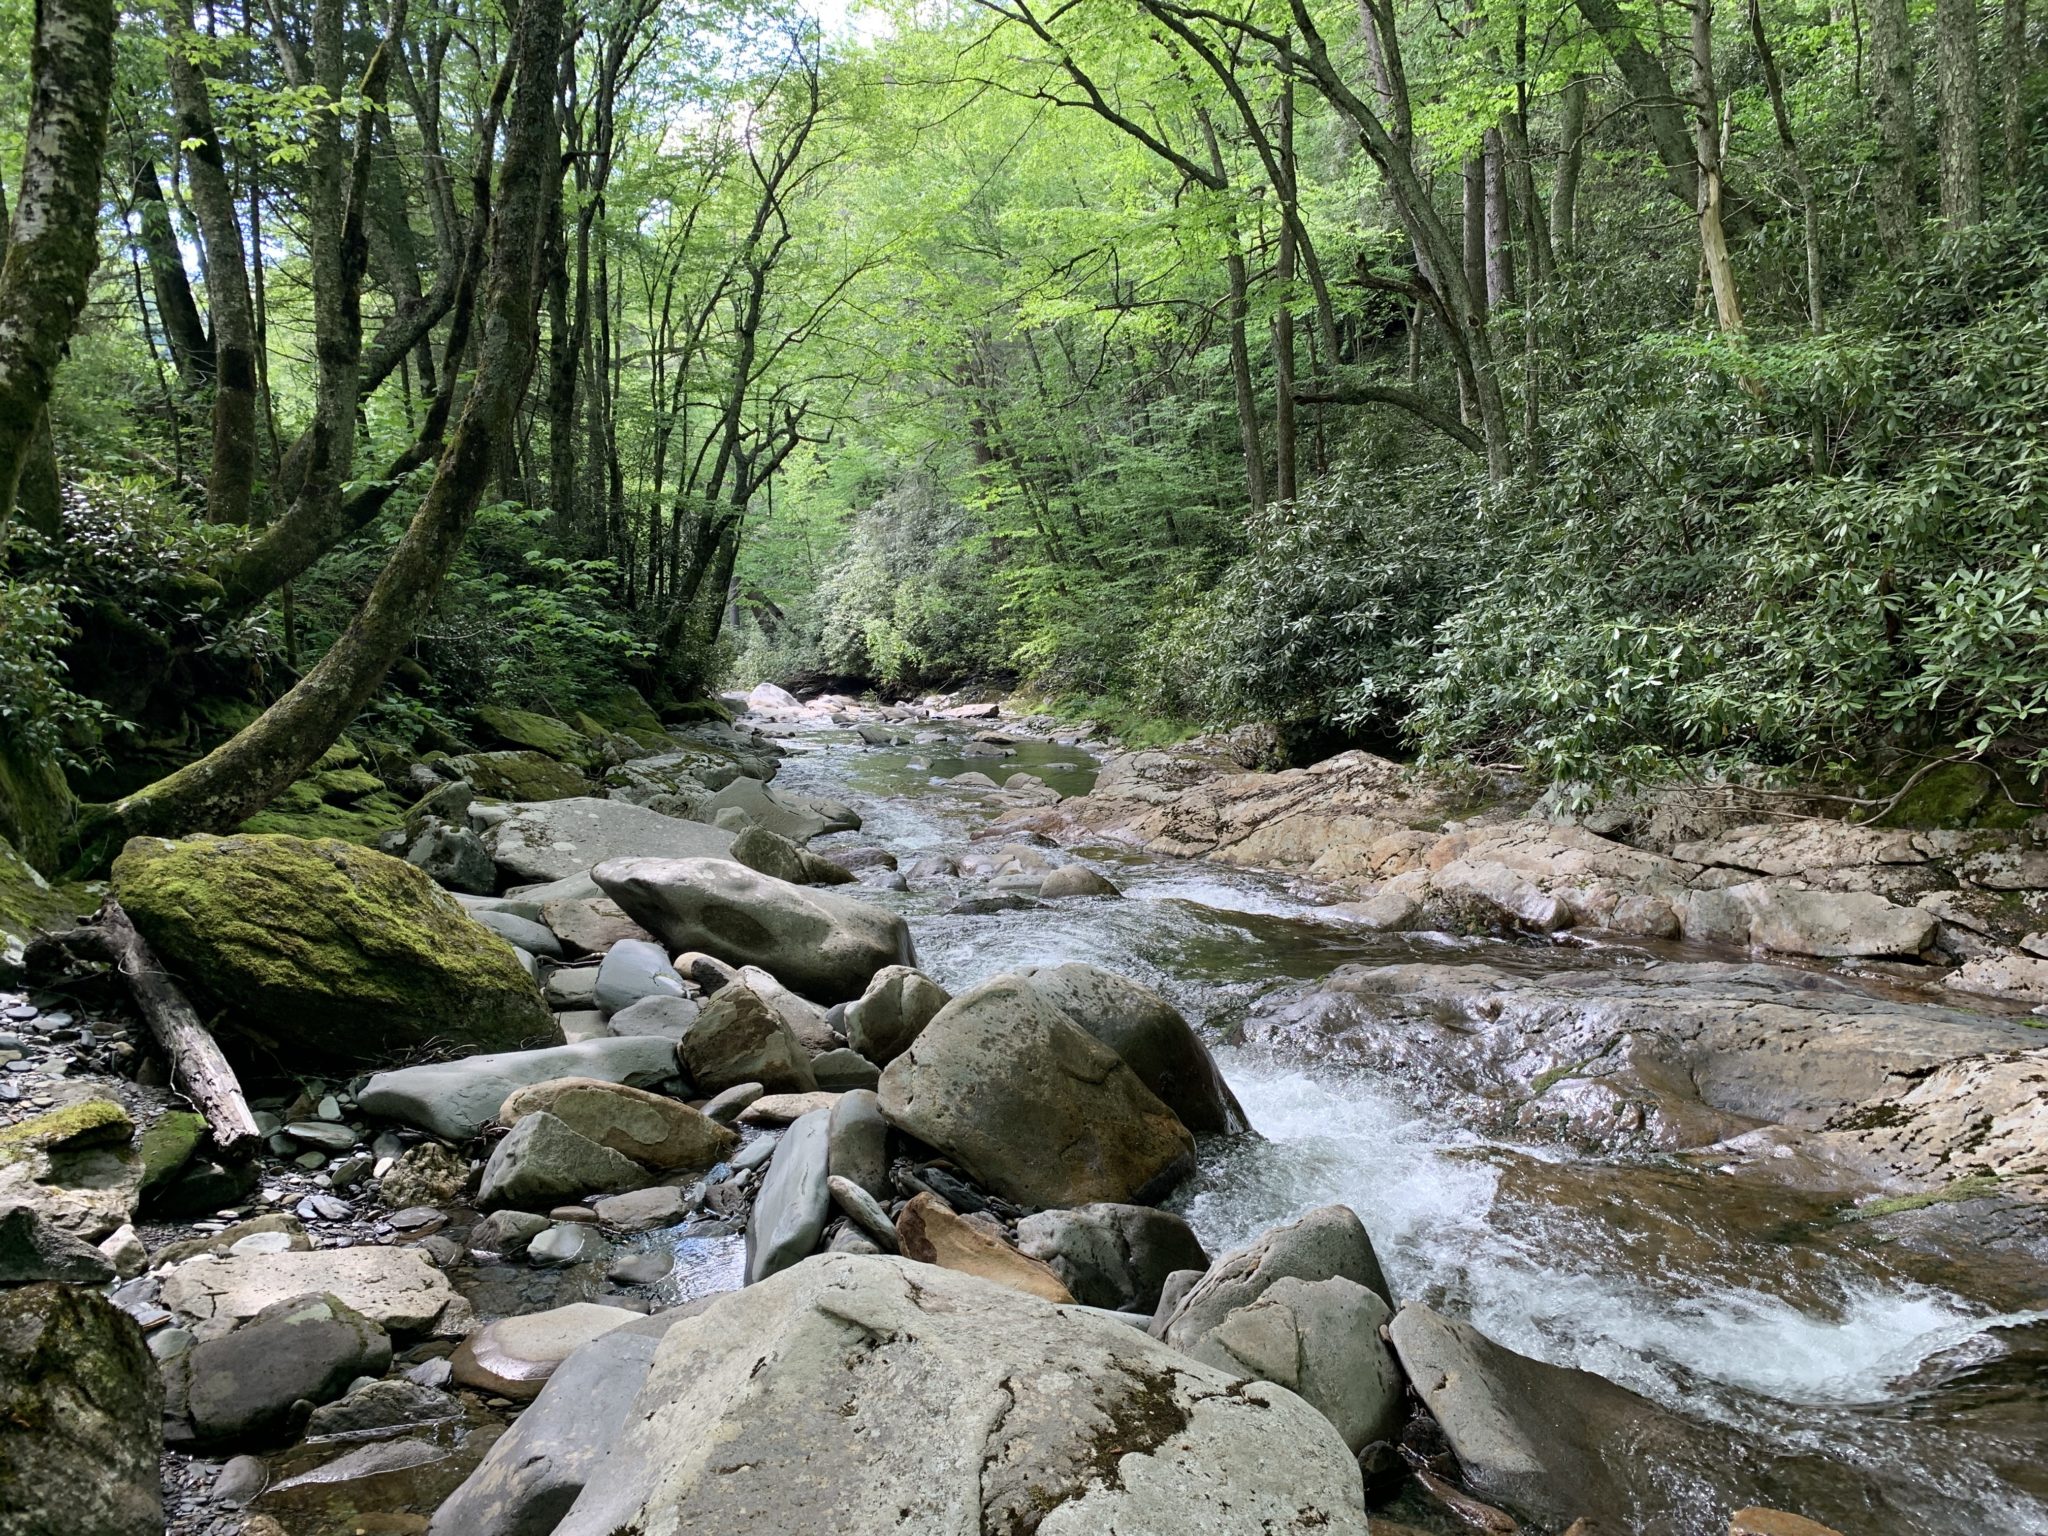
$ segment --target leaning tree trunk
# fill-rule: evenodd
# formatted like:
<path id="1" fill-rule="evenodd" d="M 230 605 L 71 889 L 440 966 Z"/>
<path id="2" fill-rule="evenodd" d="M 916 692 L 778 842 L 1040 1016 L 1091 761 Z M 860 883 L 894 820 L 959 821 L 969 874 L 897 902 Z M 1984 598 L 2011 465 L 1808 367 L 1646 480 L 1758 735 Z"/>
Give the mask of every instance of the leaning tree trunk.
<path id="1" fill-rule="evenodd" d="M 366 703 L 425 617 L 484 494 L 495 455 L 509 434 L 534 339 L 533 296 L 537 253 L 554 150 L 553 91 L 562 24 L 562 0 L 523 0 L 514 31 L 515 82 L 492 228 L 490 266 L 478 363 L 463 411 L 426 496 L 354 621 L 303 679 L 252 724 L 206 757 L 93 815 L 79 842 L 84 864 L 102 865 L 124 838 L 143 833 L 231 829 L 271 800 L 320 756 Z"/>
<path id="2" fill-rule="evenodd" d="M 97 265 L 100 170 L 112 84 L 115 9 L 110 0 L 39 0 L 32 52 L 32 93 L 20 190 L 0 273 L 0 529 L 11 517 L 21 476 L 43 422 L 55 371 L 86 298 L 91 274 Z"/>

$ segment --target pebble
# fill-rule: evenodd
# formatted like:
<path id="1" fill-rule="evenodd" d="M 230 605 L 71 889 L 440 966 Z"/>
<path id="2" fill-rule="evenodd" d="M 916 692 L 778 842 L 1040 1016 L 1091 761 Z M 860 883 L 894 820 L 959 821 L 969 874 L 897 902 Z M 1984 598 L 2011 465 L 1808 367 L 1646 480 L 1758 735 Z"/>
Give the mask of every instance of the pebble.
<path id="1" fill-rule="evenodd" d="M 344 1117 L 342 1109 L 337 1099 L 332 1095 L 327 1095 L 320 1100 L 315 1110 L 315 1115 L 318 1120 L 331 1123 L 342 1121 Z"/>
<path id="2" fill-rule="evenodd" d="M 384 1224 L 397 1231 L 409 1233 L 420 1233 L 433 1230 L 446 1223 L 446 1215 L 436 1208 L 424 1206 L 414 1206 L 397 1211 L 384 1219 Z"/>
<path id="3" fill-rule="evenodd" d="M 313 1194 L 302 1199 L 295 1208 L 301 1220 L 322 1220 L 331 1222 L 346 1220 L 352 1213 L 352 1207 L 347 1202 L 327 1194 Z"/>

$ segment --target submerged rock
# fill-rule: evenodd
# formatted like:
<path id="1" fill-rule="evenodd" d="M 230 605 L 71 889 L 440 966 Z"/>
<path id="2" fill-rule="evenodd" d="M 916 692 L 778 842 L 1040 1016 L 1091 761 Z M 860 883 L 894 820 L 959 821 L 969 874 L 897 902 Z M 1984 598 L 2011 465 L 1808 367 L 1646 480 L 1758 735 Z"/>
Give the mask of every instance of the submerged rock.
<path id="1" fill-rule="evenodd" d="M 281 836 L 196 836 L 177 841 L 146 837 L 131 840 L 112 868 L 115 893 L 159 957 L 233 1010 L 253 1031 L 309 1058 L 365 1064 L 428 1048 L 474 1050 L 560 1043 L 561 1035 L 534 982 L 508 944 L 475 922 L 416 867 L 348 843 Z"/>
<path id="2" fill-rule="evenodd" d="M 1230 1535 L 1261 1530 L 1366 1536 L 1358 1469 L 1333 1427 L 1291 1393 L 1196 1363 L 1124 1326 L 959 1274 L 894 1258 L 832 1254 L 729 1296 L 669 1329 L 600 1476 L 589 1477 L 554 1536 L 612 1536 L 620 1530 L 829 1530 L 843 1536 L 909 1531 L 1021 1531 L 1080 1536 L 1112 1531 Z"/>

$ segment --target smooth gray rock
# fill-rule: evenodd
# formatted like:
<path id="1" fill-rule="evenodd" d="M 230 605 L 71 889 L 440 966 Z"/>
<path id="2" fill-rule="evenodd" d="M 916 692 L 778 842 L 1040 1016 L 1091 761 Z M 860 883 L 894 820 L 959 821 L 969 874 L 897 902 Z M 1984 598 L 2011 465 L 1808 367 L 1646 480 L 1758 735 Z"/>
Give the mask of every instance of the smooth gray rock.
<path id="1" fill-rule="evenodd" d="M 849 1047 L 836 1047 L 813 1056 L 811 1065 L 819 1090 L 841 1092 L 856 1090 L 873 1090 L 878 1084 L 880 1072 L 876 1064 Z"/>
<path id="2" fill-rule="evenodd" d="M 828 832 L 857 830 L 861 820 L 849 808 L 774 789 L 752 778 L 738 778 L 711 795 L 698 814 L 708 821 L 727 809 L 740 811 L 748 827 L 764 828 L 798 845 Z"/>
<path id="3" fill-rule="evenodd" d="M 772 878 L 800 885 L 828 885 L 852 883 L 857 877 L 848 869 L 801 847 L 787 837 L 764 826 L 751 825 L 735 836 L 730 856 L 736 861 Z"/>
<path id="4" fill-rule="evenodd" d="M 581 1347 L 560 1364 L 531 1406 L 493 1447 L 467 1481 L 435 1511 L 428 1536 L 549 1536 L 620 1435 L 666 1330 L 709 1303 L 697 1303 L 621 1326 Z"/>
<path id="5" fill-rule="evenodd" d="M 816 1249 L 832 1207 L 829 1189 L 829 1110 L 815 1110 L 798 1118 L 781 1137 L 755 1200 L 746 1233 L 746 1277 L 753 1285 L 809 1256 Z"/>
<path id="6" fill-rule="evenodd" d="M 577 965 L 553 968 L 543 983 L 543 993 L 551 1008 L 557 1011 L 578 1010 L 595 1007 L 596 965 Z"/>
<path id="7" fill-rule="evenodd" d="M 733 965 L 759 965 L 801 995 L 827 1004 L 859 997 L 878 969 L 914 960 L 908 930 L 901 916 L 864 901 L 771 879 L 725 858 L 636 858 L 613 859 L 594 868 L 593 877 L 624 911 L 675 950 L 701 950 Z"/>
<path id="8" fill-rule="evenodd" d="M 703 1105 L 703 1114 L 717 1123 L 730 1124 L 748 1107 L 765 1095 L 766 1090 L 763 1084 L 751 1081 L 736 1084 L 714 1095 Z"/>
<path id="9" fill-rule="evenodd" d="M 1163 996 L 1143 985 L 1096 966 L 1077 962 L 1054 966 L 1030 967 L 1020 973 L 1049 1001 L 1124 1059 L 1141 1081 L 1197 1135 L 1233 1134 L 1248 1129 L 1248 1121 L 1206 1047 L 1185 1019 Z"/>
<path id="10" fill-rule="evenodd" d="M 828 1009 L 797 994 L 761 967 L 749 965 L 740 968 L 738 975 L 739 985 L 755 993 L 782 1018 L 799 1044 L 813 1057 L 832 1050 L 843 1043 L 830 1029 Z"/>
<path id="11" fill-rule="evenodd" d="M 847 1005 L 843 1027 L 851 1047 L 883 1068 L 906 1050 L 926 1025 L 951 999 L 950 994 L 910 966 L 894 965 L 877 972 L 859 999 Z"/>
<path id="12" fill-rule="evenodd" d="M 472 910 L 473 919 L 526 953 L 548 959 L 561 959 L 566 954 L 559 939 L 542 924 L 507 912 L 490 910 Z"/>
<path id="13" fill-rule="evenodd" d="M 1272 1284 L 1285 1277 L 1315 1282 L 1337 1276 L 1355 1282 L 1391 1304 L 1391 1294 L 1369 1237 L 1355 1212 L 1345 1205 L 1321 1206 L 1295 1221 L 1270 1230 L 1250 1244 L 1217 1260 L 1189 1290 L 1156 1331 L 1166 1342 L 1186 1349 L 1223 1322 L 1225 1316 L 1258 1300 Z"/>
<path id="14" fill-rule="evenodd" d="M 361 1245 L 347 1248 L 233 1254 L 223 1258 L 204 1253 L 180 1261 L 162 1271 L 162 1306 L 185 1316 L 199 1340 L 219 1338 L 277 1304 L 317 1294 L 330 1295 L 393 1335 L 419 1335 L 466 1309 L 445 1274 L 416 1246 Z"/>
<path id="15" fill-rule="evenodd" d="M 1037 895 L 1043 900 L 1097 897 L 1116 897 L 1121 895 L 1119 888 L 1105 877 L 1083 865 L 1069 864 L 1055 869 L 1046 875 L 1037 887 Z"/>
<path id="16" fill-rule="evenodd" d="M 668 1276 L 673 1269 L 674 1255 L 665 1249 L 650 1249 L 619 1258 L 607 1269 L 607 1278 L 616 1284 L 627 1285 L 648 1285 L 657 1284 Z"/>
<path id="17" fill-rule="evenodd" d="M 999 975 L 949 1003 L 883 1072 L 877 1095 L 888 1123 L 946 1154 L 982 1187 L 1025 1206 L 1054 1207 L 1099 1201 L 1142 1202 L 1164 1196 L 1194 1165 L 1194 1140 L 1185 1127 L 1114 1051 L 1085 1031 L 1026 979 Z"/>
<path id="18" fill-rule="evenodd" d="M 627 1232 L 639 1232 L 678 1224 L 687 1216 L 692 1204 L 683 1191 L 664 1184 L 608 1197 L 595 1202 L 593 1207 L 603 1225 Z"/>
<path id="19" fill-rule="evenodd" d="M 886 1143 L 888 1130 L 875 1092 L 856 1089 L 844 1093 L 829 1110 L 829 1172 L 845 1178 L 877 1199 L 888 1199 L 893 1193 L 889 1182 Z"/>
<path id="20" fill-rule="evenodd" d="M 466 826 L 431 820 L 405 850 L 405 858 L 446 889 L 469 894 L 489 895 L 496 883 L 496 868 L 492 855 L 479 836 Z"/>
<path id="21" fill-rule="evenodd" d="M 549 1228 L 551 1224 L 547 1218 L 533 1213 L 508 1209 L 495 1212 L 483 1218 L 471 1228 L 469 1239 L 472 1248 L 510 1258 L 523 1256 L 534 1239 Z"/>
<path id="22" fill-rule="evenodd" d="M 479 1208 L 489 1211 L 504 1206 L 542 1210 L 591 1193 L 617 1193 L 646 1186 L 653 1176 L 630 1158 L 587 1139 L 550 1113 L 538 1112 L 524 1116 L 498 1143 L 483 1171 L 478 1198 Z"/>
<path id="23" fill-rule="evenodd" d="M 611 946 L 600 963 L 594 994 L 595 1007 L 610 1015 L 651 997 L 682 998 L 687 988 L 661 945 L 642 939 L 623 939 Z"/>
<path id="24" fill-rule="evenodd" d="M 1211 1259 L 1186 1221 L 1176 1214 L 1141 1205 L 1098 1203 L 1075 1208 L 1045 1211 L 1022 1219 L 1017 1227 L 1017 1246 L 1024 1254 L 1049 1264 L 1078 1302 L 1108 1311 L 1153 1313 L 1169 1275 L 1181 1270 L 1205 1271 Z"/>
<path id="25" fill-rule="evenodd" d="M 391 1343 L 384 1329 L 331 1295 L 311 1295 L 274 1303 L 224 1337 L 201 1341 L 171 1364 L 166 1373 L 165 1443 L 179 1449 L 206 1450 L 230 1446 L 258 1450 L 296 1436 L 295 1405 L 302 1401 L 317 1405 L 337 1398 L 360 1376 L 381 1376 L 391 1363 Z"/>
<path id="26" fill-rule="evenodd" d="M 460 1417 L 463 1408 L 458 1400 L 444 1391 L 399 1377 L 358 1384 L 341 1398 L 316 1408 L 306 1427 L 308 1436 L 353 1435 L 419 1424 L 434 1423 Z"/>
<path id="27" fill-rule="evenodd" d="M 886 1211 L 871 1193 L 850 1179 L 834 1174 L 828 1178 L 828 1188 L 834 1203 L 846 1218 L 878 1252 L 895 1253 L 899 1248 L 899 1239 L 893 1222 Z M 842 1248 L 835 1251 L 851 1251 Z"/>
<path id="28" fill-rule="evenodd" d="M 269 1481 L 268 1467 L 260 1457 L 244 1454 L 230 1458 L 221 1468 L 213 1483 L 210 1496 L 214 1502 L 228 1508 L 243 1508 L 263 1491 Z"/>
<path id="29" fill-rule="evenodd" d="M 644 997 L 612 1014 L 606 1026 L 612 1035 L 622 1037 L 654 1037 L 678 1042 L 698 1017 L 701 1004 L 693 997 L 656 995 Z"/>
<path id="30" fill-rule="evenodd" d="M 563 1077 L 586 1077 L 653 1090 L 679 1074 L 674 1046 L 658 1036 L 592 1039 L 564 1046 L 475 1056 L 374 1074 L 358 1094 L 358 1106 L 366 1113 L 415 1125 L 449 1141 L 468 1141 L 494 1120 L 505 1098 L 516 1088 Z"/>
<path id="31" fill-rule="evenodd" d="M 1039 1536 L 1235 1536 L 1264 1531 L 1366 1536 L 1359 1470 L 1334 1428 L 1292 1394 L 1191 1361 L 1127 1327 L 968 1276 L 899 1258 L 827 1254 L 720 1300 L 667 1333 L 601 1472 L 590 1477 L 553 1536 L 614 1536 L 618 1531 L 830 1531 L 836 1536 L 1033 1531 Z"/>
<path id="32" fill-rule="evenodd" d="M 489 835 L 494 860 L 508 881 L 556 882 L 584 874 L 605 861 L 632 856 L 667 858 L 725 858 L 729 852 L 732 835 L 696 821 L 685 821 L 618 800 L 577 797 L 522 804 Z M 563 890 L 550 893 L 549 899 L 594 893 Z"/>
<path id="33" fill-rule="evenodd" d="M 609 1252 L 609 1246 L 595 1229 L 582 1222 L 559 1222 L 533 1237 L 528 1246 L 526 1256 L 529 1262 L 538 1266 L 564 1266 L 600 1260 Z"/>
<path id="34" fill-rule="evenodd" d="M 817 1088 L 809 1057 L 780 1013 L 751 989 L 732 984 L 708 999 L 675 1048 L 687 1076 L 700 1093 L 716 1094 L 743 1083 L 759 1083 L 769 1092 L 810 1092 Z"/>
<path id="35" fill-rule="evenodd" d="M 16 1285 L 42 1281 L 61 1281 L 86 1285 L 101 1285 L 115 1278 L 117 1266 L 95 1246 L 45 1220 L 38 1210 L 24 1201 L 0 1204 L 0 1285 Z"/>

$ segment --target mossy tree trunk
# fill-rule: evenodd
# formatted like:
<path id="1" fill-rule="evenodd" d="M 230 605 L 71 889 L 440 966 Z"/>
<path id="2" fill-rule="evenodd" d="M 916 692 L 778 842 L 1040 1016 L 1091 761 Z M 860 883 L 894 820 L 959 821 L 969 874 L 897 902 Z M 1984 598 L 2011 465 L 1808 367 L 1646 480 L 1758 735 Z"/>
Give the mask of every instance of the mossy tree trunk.
<path id="1" fill-rule="evenodd" d="M 43 426 L 54 373 L 84 302 L 99 254 L 97 225 L 101 164 L 112 83 L 115 10 L 110 0 L 39 0 L 31 61 L 33 83 L 21 183 L 0 275 L 0 528 L 11 517 L 23 471 Z"/>
<path id="2" fill-rule="evenodd" d="M 470 525 L 498 449 L 509 433 L 534 342 L 535 265 L 551 175 L 559 174 L 553 94 L 562 26 L 562 0 L 523 0 L 513 36 L 514 80 L 498 193 L 491 213 L 490 259 L 476 372 L 460 417 L 425 498 L 354 621 L 303 679 L 244 730 L 204 758 L 111 806 L 99 808 L 82 823 L 79 852 L 86 866 L 102 866 L 121 841 L 136 834 L 232 829 L 295 780 L 329 747 L 371 696 L 424 619 Z"/>

